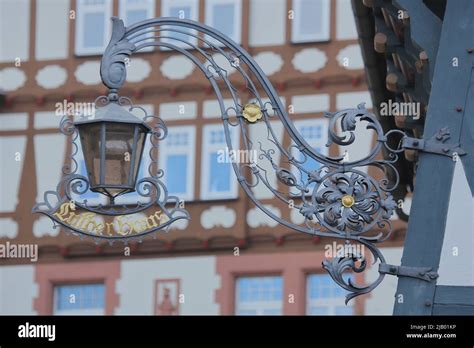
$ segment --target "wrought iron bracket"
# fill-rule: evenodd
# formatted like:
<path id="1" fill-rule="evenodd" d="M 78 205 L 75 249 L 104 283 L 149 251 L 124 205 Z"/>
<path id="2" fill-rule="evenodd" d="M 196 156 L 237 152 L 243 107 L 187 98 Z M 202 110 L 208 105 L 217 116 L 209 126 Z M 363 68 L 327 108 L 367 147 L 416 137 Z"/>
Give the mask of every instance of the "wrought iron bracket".
<path id="1" fill-rule="evenodd" d="M 431 267 L 418 267 L 400 266 L 392 265 L 384 263 L 380 263 L 379 266 L 379 273 L 386 274 L 395 275 L 398 277 L 409 277 L 418 279 L 430 282 L 436 280 L 439 276 L 437 272 L 433 271 Z"/>
<path id="2" fill-rule="evenodd" d="M 351 161 L 342 156 L 328 156 L 310 145 L 292 121 L 271 82 L 250 54 L 239 45 L 216 30 L 201 23 L 185 19 L 169 18 L 158 18 L 141 21 L 126 28 L 120 19 L 113 18 L 113 33 L 112 38 L 102 58 L 101 67 L 102 82 L 110 89 L 109 98 L 117 98 L 118 91 L 126 80 L 126 59 L 136 52 L 149 47 L 160 47 L 180 53 L 194 63 L 209 81 L 219 103 L 226 145 L 229 151 L 244 149 L 258 154 L 258 161 L 242 162 L 233 160 L 232 165 L 238 181 L 247 195 L 258 208 L 282 226 L 313 236 L 333 238 L 344 241 L 344 253 L 324 260 L 323 267 L 337 284 L 347 291 L 346 302 L 355 297 L 369 292 L 379 285 L 385 276 L 382 271 L 372 283 L 360 285 L 347 276 L 347 272 L 360 273 L 366 270 L 369 258 L 375 263 L 385 264 L 383 253 L 376 245 L 390 237 L 392 230 L 391 217 L 398 206 L 392 195 L 399 183 L 399 175 L 395 164 L 403 150 L 403 141 L 397 142 L 397 148 L 391 147 L 388 137 L 398 134 L 408 145 L 409 139 L 402 130 L 393 129 L 385 133 L 378 118 L 361 103 L 357 107 L 323 114 L 329 121 L 326 148 L 334 144 L 342 147 L 349 146 L 356 140 L 356 130 L 363 122 L 367 122 L 365 128 L 372 131 L 378 140 L 364 157 Z M 276 199 L 300 214 L 296 220 L 283 218 L 255 195 L 256 187 L 272 193 Z M 283 144 L 274 122 L 279 121 L 292 141 L 290 145 Z M 239 74 L 245 82 L 245 90 L 235 87 L 229 77 L 230 73 Z M 363 168 L 371 168 L 379 171 L 383 178 L 372 176 Z M 317 169 L 309 169 L 310 160 L 320 164 Z M 267 131 L 251 125 L 258 121 Z M 443 133 L 440 137 L 441 143 L 450 136 Z M 234 130 L 238 135 L 239 143 L 233 139 Z M 377 155 L 386 150 L 386 156 L 382 159 Z M 432 149 L 431 144 L 423 144 L 422 148 Z M 227 103 L 223 99 L 227 94 L 231 97 Z"/>
<path id="3" fill-rule="evenodd" d="M 411 149 L 423 152 L 453 157 L 457 154 L 457 156 L 461 156 L 467 153 L 461 148 L 459 143 L 448 144 L 443 143 L 450 138 L 450 132 L 448 128 L 445 127 L 440 129 L 437 133 L 428 140 L 408 137 L 404 137 L 401 144 L 402 148 L 407 149 Z"/>

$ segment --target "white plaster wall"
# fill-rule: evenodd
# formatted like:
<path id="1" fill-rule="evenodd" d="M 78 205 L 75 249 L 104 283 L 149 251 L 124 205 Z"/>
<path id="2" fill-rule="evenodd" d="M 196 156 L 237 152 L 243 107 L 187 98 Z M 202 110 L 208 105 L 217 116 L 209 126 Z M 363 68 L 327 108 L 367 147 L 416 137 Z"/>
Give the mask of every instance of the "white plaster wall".
<path id="1" fill-rule="evenodd" d="M 193 101 L 182 101 L 180 102 L 175 102 L 161 103 L 159 107 L 159 116 L 164 120 L 173 120 L 188 119 L 192 119 L 196 118 L 197 112 L 197 103 Z"/>
<path id="2" fill-rule="evenodd" d="M 250 227 L 255 228 L 262 226 L 276 227 L 278 224 L 278 222 L 264 212 L 258 207 L 255 207 L 247 211 L 246 220 L 247 218 L 247 223 Z M 279 208 L 271 205 L 272 204 L 267 204 L 263 206 L 276 216 L 281 218 L 281 213 Z"/>
<path id="3" fill-rule="evenodd" d="M 368 298 L 365 302 L 365 306 L 364 315 L 392 315 L 395 301 L 395 295 L 397 287 L 398 279 L 396 276 L 386 275 L 383 281 L 370 293 Z M 388 264 L 400 265 L 403 251 L 403 247 L 397 247 L 393 248 L 380 248 Z M 378 262 L 376 265 L 372 266 L 365 272 L 367 285 L 369 284 L 378 278 Z M 370 253 L 367 249 L 366 252 Z"/>
<path id="4" fill-rule="evenodd" d="M 256 62 L 262 69 L 264 73 L 268 76 L 270 76 L 280 71 L 284 64 L 284 61 L 281 55 L 275 53 L 271 51 L 266 52 L 262 52 L 254 56 Z"/>
<path id="5" fill-rule="evenodd" d="M 161 73 L 167 78 L 173 80 L 183 79 L 191 75 L 194 70 L 195 66 L 193 62 L 185 56 L 179 55 L 175 55 L 167 58 L 163 61 L 160 67 Z"/>
<path id="6" fill-rule="evenodd" d="M 130 61 L 130 65 L 126 65 L 127 72 L 126 81 L 134 83 L 140 82 L 144 80 L 149 77 L 152 69 L 149 61 L 141 58 L 134 58 Z"/>
<path id="7" fill-rule="evenodd" d="M 349 92 L 341 93 L 337 94 L 336 99 L 336 109 L 339 110 L 347 108 L 357 108 L 358 104 L 364 102 L 366 109 L 372 109 L 372 100 L 369 91 L 362 91 L 360 92 Z"/>
<path id="8" fill-rule="evenodd" d="M 55 237 L 59 234 L 60 230 L 59 228 L 53 228 L 53 222 L 49 217 L 42 215 L 34 222 L 33 227 L 33 235 L 38 238 L 49 236 Z"/>
<path id="9" fill-rule="evenodd" d="M 0 88 L 7 92 L 14 91 L 24 86 L 26 82 L 27 78 L 25 73 L 22 69 L 14 67 L 6 67 L 0 71 Z"/>
<path id="10" fill-rule="evenodd" d="M 0 315 L 36 315 L 37 313 L 33 309 L 33 300 L 38 296 L 38 287 L 34 279 L 35 268 L 34 265 L 16 265 L 14 266 L 4 266 L 0 267 Z"/>
<path id="11" fill-rule="evenodd" d="M 99 84 L 101 80 L 100 75 L 100 61 L 85 61 L 85 62 L 77 66 L 74 74 L 77 81 L 85 85 L 92 85 Z"/>
<path id="12" fill-rule="evenodd" d="M 37 60 L 65 59 L 68 55 L 69 20 L 70 0 L 36 0 L 36 46 L 35 51 Z"/>
<path id="13" fill-rule="evenodd" d="M 221 74 L 228 76 L 236 72 L 237 70 L 232 66 L 230 61 L 229 60 L 226 56 L 220 53 L 213 53 L 212 56 L 213 63 L 222 70 Z M 219 73 L 217 73 L 215 68 L 214 68 L 209 60 L 207 60 L 204 64 L 207 70 L 208 68 L 210 72 L 211 72 L 215 79 L 219 80 L 221 77 Z"/>
<path id="14" fill-rule="evenodd" d="M 170 225 L 169 226 L 169 230 L 186 230 L 189 224 L 189 220 L 185 219 L 180 219 L 178 220 L 177 220 Z"/>
<path id="15" fill-rule="evenodd" d="M 154 109 L 155 109 L 153 104 L 134 104 L 134 106 L 139 107 L 139 108 L 135 108 L 131 110 L 130 111 L 128 106 L 123 106 L 125 110 L 129 111 L 131 113 L 137 117 L 139 118 L 143 118 L 145 115 L 145 114 L 140 108 L 143 108 L 145 111 L 147 116 L 148 115 L 154 115 Z M 146 121 L 149 122 L 149 120 Z"/>
<path id="16" fill-rule="evenodd" d="M 50 65 L 43 68 L 39 69 L 36 75 L 36 81 L 38 85 L 46 89 L 53 89 L 57 88 L 61 86 L 66 82 L 67 78 L 67 70 L 59 65 Z"/>
<path id="17" fill-rule="evenodd" d="M 35 112 L 34 119 L 34 125 L 35 129 L 57 129 L 59 126 L 62 116 L 60 116 L 56 115 L 55 109 L 51 111 L 43 111 Z"/>
<path id="18" fill-rule="evenodd" d="M 353 13 L 352 9 L 351 0 L 337 0 L 336 7 L 336 36 L 338 40 L 357 39 L 357 32 Z"/>
<path id="19" fill-rule="evenodd" d="M 34 137 L 37 187 L 37 202 L 42 202 L 44 192 L 51 190 L 55 190 L 61 176 L 61 171 L 65 158 L 65 153 L 66 137 L 62 134 L 49 134 L 47 135 L 35 135 Z"/>
<path id="20" fill-rule="evenodd" d="M 265 46 L 280 45 L 285 42 L 286 26 L 286 0 L 250 0 L 249 37 L 249 42 L 250 46 Z"/>
<path id="21" fill-rule="evenodd" d="M 356 70 L 364 68 L 364 62 L 362 56 L 361 49 L 359 44 L 351 44 L 341 49 L 336 57 L 340 66 L 348 70 Z"/>
<path id="22" fill-rule="evenodd" d="M 329 99 L 329 94 L 312 94 L 308 95 L 298 95 L 292 97 L 292 104 L 294 108 L 294 114 L 305 113 L 314 113 L 328 111 L 330 107 L 329 103 L 330 97 Z"/>
<path id="23" fill-rule="evenodd" d="M 0 238 L 8 238 L 13 239 L 17 237 L 18 233 L 18 224 L 14 219 L 9 217 L 4 217 L 6 218 L 0 218 Z"/>
<path id="24" fill-rule="evenodd" d="M 234 209 L 227 207 L 223 205 L 215 205 L 203 211 L 200 218 L 201 225 L 206 229 L 211 229 L 217 227 L 230 228 L 235 225 L 236 219 L 236 213 Z"/>
<path id="25" fill-rule="evenodd" d="M 120 303 L 115 314 L 129 315 L 133 314 L 152 315 L 154 311 L 155 296 L 154 292 L 156 280 L 177 278 L 181 280 L 180 291 L 184 296 L 184 303 L 180 303 L 180 315 L 215 315 L 219 313 L 219 306 L 215 301 L 215 290 L 220 288 L 220 278 L 216 273 L 216 258 L 212 256 L 199 256 L 197 257 L 185 257 L 137 260 L 127 260 L 121 261 L 121 277 L 117 284 L 117 290 L 120 296 Z"/>
<path id="26" fill-rule="evenodd" d="M 25 156 L 26 140 L 26 136 L 10 136 L 8 137 L 0 137 L 0 158 L 2 161 L 2 167 L 0 171 L 0 212 L 11 212 L 15 210 L 18 203 L 18 192 Z M 16 153 L 18 152 L 20 156 L 20 160 L 16 162 Z"/>
<path id="27" fill-rule="evenodd" d="M 22 61 L 28 60 L 29 56 L 29 45 L 30 9 L 30 0 L 0 0 L 0 62 L 13 62 L 17 57 Z"/>
<path id="28" fill-rule="evenodd" d="M 203 101 L 203 117 L 206 118 L 221 118 L 221 111 L 218 100 L 216 99 L 209 99 L 211 100 L 207 100 Z M 227 99 L 223 99 L 224 107 L 226 109 L 230 107 L 231 107 L 235 108 L 235 104 L 232 98 L 225 98 Z M 240 99 L 238 101 L 240 104 Z"/>
<path id="29" fill-rule="evenodd" d="M 28 113 L 2 113 L 0 116 L 0 130 L 4 131 L 13 130 L 19 130 L 26 129 L 28 125 Z"/>
<path id="30" fill-rule="evenodd" d="M 468 184 L 465 172 L 461 161 L 457 161 L 455 167 L 454 174 L 447 218 L 446 227 L 440 261 L 438 285 L 469 286 L 474 286 L 474 198 Z"/>
<path id="31" fill-rule="evenodd" d="M 304 48 L 295 54 L 292 60 L 293 67 L 297 70 L 303 73 L 311 73 L 316 72 L 321 69 L 325 67 L 328 59 L 325 51 L 321 50 L 317 48 Z"/>

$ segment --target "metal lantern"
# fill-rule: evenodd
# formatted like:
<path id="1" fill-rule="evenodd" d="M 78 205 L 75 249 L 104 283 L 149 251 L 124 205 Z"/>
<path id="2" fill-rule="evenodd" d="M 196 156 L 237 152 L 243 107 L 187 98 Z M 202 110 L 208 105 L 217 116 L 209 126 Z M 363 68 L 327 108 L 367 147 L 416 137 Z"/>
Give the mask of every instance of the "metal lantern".
<path id="1" fill-rule="evenodd" d="M 116 103 L 112 102 L 98 109 L 93 118 L 79 120 L 74 123 L 79 133 L 91 191 L 101 193 L 111 198 L 112 203 L 117 196 L 134 191 L 139 168 L 147 133 L 151 132 L 151 128 L 142 120 L 132 114 Z"/>

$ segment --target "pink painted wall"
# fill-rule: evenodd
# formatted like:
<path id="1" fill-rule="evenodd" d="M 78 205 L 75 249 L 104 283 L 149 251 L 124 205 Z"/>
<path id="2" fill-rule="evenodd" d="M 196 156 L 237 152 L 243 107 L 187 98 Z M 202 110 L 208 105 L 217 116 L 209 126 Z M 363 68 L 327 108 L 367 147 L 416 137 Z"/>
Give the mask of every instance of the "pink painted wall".
<path id="1" fill-rule="evenodd" d="M 49 315 L 53 314 L 53 305 L 54 287 L 56 284 L 104 282 L 105 286 L 105 315 L 112 315 L 119 302 L 119 296 L 116 292 L 116 282 L 120 276 L 120 261 L 79 262 L 46 264 L 40 264 L 36 266 L 35 281 L 37 282 L 39 289 L 38 297 L 34 301 L 33 306 L 39 315 Z"/>
<path id="2" fill-rule="evenodd" d="M 220 305 L 222 315 L 233 315 L 235 312 L 235 281 L 237 277 L 242 276 L 275 275 L 282 275 L 284 285 L 283 310 L 283 315 L 304 315 L 306 308 L 306 276 L 311 273 L 327 273 L 322 267 L 322 262 L 324 258 L 324 251 L 318 251 L 314 252 L 290 252 L 257 254 L 234 256 L 217 256 L 216 263 L 217 272 L 221 277 L 221 288 L 216 291 L 216 300 Z M 359 315 L 364 314 L 363 310 L 364 306 L 365 296 L 360 296 L 354 299 L 354 313 Z M 363 284 L 363 274 L 356 274 L 356 280 L 358 284 Z M 288 298 L 290 294 L 294 294 L 294 303 L 289 303 Z"/>

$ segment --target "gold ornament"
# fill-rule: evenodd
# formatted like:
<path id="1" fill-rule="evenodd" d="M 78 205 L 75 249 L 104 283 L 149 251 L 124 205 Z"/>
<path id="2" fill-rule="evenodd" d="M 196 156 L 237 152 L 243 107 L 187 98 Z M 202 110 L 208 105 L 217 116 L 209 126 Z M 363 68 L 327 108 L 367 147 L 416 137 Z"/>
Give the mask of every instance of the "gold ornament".
<path id="1" fill-rule="evenodd" d="M 254 123 L 261 119 L 263 115 L 261 109 L 257 104 L 251 103 L 250 104 L 246 104 L 243 110 L 243 115 L 246 120 L 250 123 Z"/>
<path id="2" fill-rule="evenodd" d="M 348 208 L 352 207 L 355 202 L 353 196 L 349 195 L 344 195 L 341 200 L 343 206 L 347 208 Z"/>

